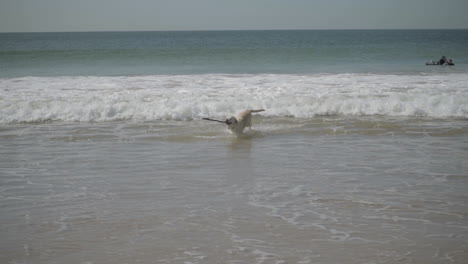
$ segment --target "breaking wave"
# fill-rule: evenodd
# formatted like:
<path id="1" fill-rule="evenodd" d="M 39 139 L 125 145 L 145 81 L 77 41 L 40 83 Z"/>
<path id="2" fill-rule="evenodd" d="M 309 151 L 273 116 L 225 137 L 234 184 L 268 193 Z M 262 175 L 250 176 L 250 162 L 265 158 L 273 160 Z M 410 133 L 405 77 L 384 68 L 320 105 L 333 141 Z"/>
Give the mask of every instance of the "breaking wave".
<path id="1" fill-rule="evenodd" d="M 269 117 L 284 117 L 307 118 L 323 115 L 341 115 L 364 116 L 376 115 L 389 116 L 407 116 L 468 118 L 468 76 L 464 74 L 418 75 L 348 74 L 283 75 L 279 74 L 239 75 L 206 74 L 208 75 L 126 76 L 96 77 L 40 77 L 6 78 L 0 79 L 0 123 L 35 122 L 51 121 L 94 122 L 118 120 L 192 120 L 204 117 L 223 117 L 247 108 L 261 108 L 268 109 L 261 115 Z"/>

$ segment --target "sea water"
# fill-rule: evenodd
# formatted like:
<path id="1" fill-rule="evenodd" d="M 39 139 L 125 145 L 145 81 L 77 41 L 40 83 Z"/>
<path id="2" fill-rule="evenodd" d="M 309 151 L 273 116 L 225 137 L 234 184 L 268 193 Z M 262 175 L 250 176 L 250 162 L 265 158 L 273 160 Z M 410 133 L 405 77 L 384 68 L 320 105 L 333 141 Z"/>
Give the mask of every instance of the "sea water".
<path id="1" fill-rule="evenodd" d="M 10 33 L 0 34 L 0 77 L 45 76 L 101 76 L 210 74 L 215 73 L 228 74 L 271 73 L 275 74 L 316 73 L 466 73 L 468 69 L 468 30 L 339 30 L 305 31 L 241 31 L 141 32 L 93 32 L 71 33 Z M 444 55 L 453 59 L 456 66 L 443 68 L 426 67 L 425 62 L 438 59 Z"/>
<path id="2" fill-rule="evenodd" d="M 468 48 L 468 30 L 365 30 L 361 31 L 228 31 L 170 32 L 33 33 L 0 34 L 0 243 L 0 263 L 424 263 L 464 263 L 468 255 Z M 205 117 L 220 119 L 248 108 L 265 108 L 265 112 L 253 115 L 253 127 L 240 137 L 230 134 L 224 125 L 201 120 Z M 435 60 L 443 55 L 453 59 L 456 66 L 425 66 L 426 60 Z"/>

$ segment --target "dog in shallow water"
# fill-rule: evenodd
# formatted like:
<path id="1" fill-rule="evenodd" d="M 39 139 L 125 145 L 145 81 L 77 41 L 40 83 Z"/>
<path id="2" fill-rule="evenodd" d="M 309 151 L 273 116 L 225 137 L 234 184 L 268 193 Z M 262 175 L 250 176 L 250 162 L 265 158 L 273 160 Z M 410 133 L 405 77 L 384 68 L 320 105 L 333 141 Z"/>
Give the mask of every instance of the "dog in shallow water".
<path id="1" fill-rule="evenodd" d="M 264 109 L 260 109 L 256 110 L 245 110 L 240 113 L 236 117 L 232 116 L 228 116 L 225 121 L 226 124 L 231 132 L 238 136 L 242 134 L 245 128 L 248 127 L 250 130 L 252 125 L 251 120 L 252 113 L 255 113 L 265 111 Z"/>

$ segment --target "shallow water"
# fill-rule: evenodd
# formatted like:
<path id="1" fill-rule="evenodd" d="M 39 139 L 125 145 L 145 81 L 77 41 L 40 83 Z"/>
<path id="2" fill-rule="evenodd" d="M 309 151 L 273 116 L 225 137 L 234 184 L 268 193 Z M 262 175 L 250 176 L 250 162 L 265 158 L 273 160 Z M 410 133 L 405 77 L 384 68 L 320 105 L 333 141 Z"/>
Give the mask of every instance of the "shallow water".
<path id="1" fill-rule="evenodd" d="M 467 120 L 382 117 L 358 117 L 272 118 L 255 115 L 253 129 L 240 139 L 230 135 L 221 124 L 199 121 L 119 121 L 95 123 L 73 123 L 4 124 L 0 126 L 0 227 L 1 245 L 0 262 L 7 263 L 394 263 L 463 263 L 468 256 L 468 164 L 468 129 Z"/>
<path id="2" fill-rule="evenodd" d="M 467 30 L 346 30 L 342 31 L 221 31 L 199 32 L 125 32 L 0 34 L 0 227 L 0 263 L 97 263 L 271 264 L 297 263 L 346 264 L 412 263 L 416 264 L 465 263 L 468 256 L 468 97 Z M 267 110 L 253 116 L 253 130 L 238 138 L 228 133 L 223 125 L 200 120 L 204 117 L 220 119 L 247 108 Z M 454 59 L 455 66 L 426 66 L 425 62 L 443 55 Z"/>

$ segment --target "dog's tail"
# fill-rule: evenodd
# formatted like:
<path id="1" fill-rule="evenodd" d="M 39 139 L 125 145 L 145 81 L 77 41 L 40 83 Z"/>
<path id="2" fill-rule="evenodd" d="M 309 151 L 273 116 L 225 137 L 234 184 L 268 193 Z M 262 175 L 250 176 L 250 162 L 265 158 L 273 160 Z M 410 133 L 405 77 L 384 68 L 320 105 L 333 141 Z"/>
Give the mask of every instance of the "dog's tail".
<path id="1" fill-rule="evenodd" d="M 253 113 L 266 111 L 263 109 L 260 109 L 256 110 L 249 110 Z"/>

